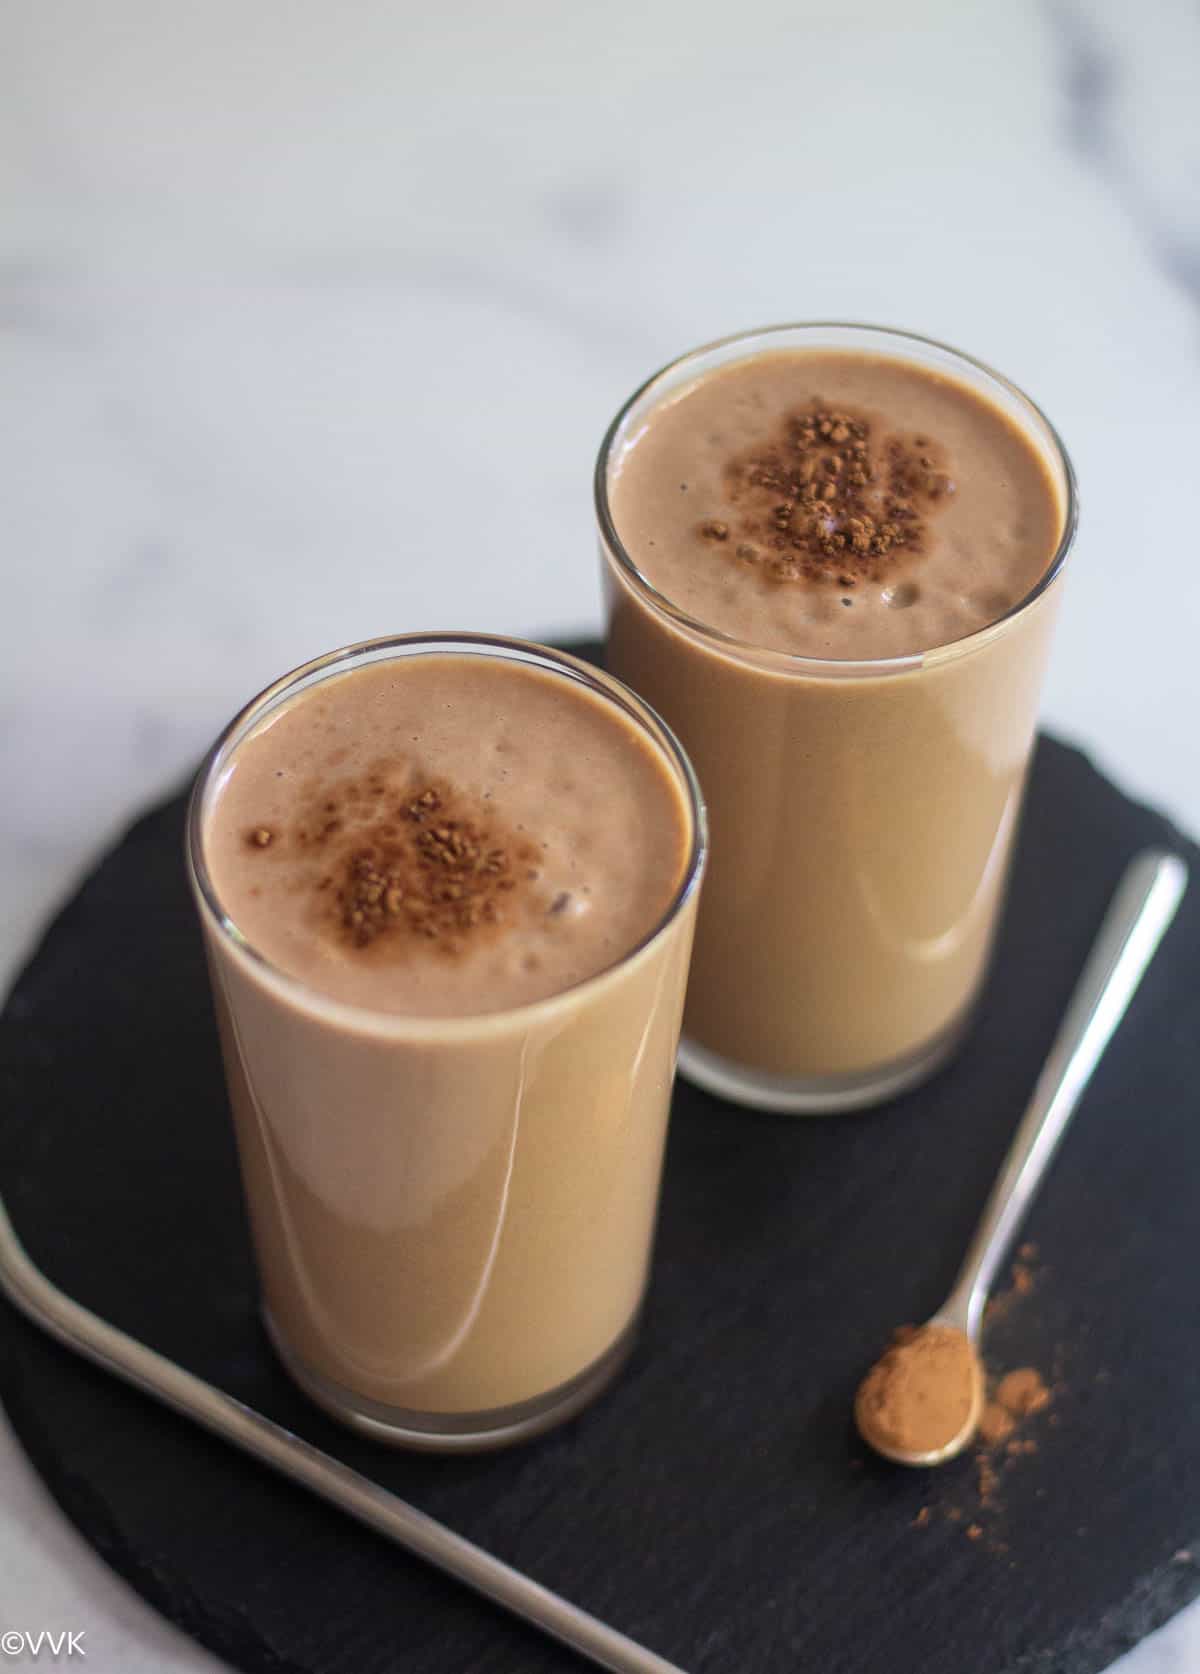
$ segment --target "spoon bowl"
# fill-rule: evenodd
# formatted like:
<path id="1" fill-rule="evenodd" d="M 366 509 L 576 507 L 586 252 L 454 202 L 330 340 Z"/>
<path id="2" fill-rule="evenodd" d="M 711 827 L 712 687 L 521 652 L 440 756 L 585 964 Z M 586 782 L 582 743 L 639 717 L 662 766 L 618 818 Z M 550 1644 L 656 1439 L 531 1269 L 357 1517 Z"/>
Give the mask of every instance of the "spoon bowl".
<path id="1" fill-rule="evenodd" d="M 915 1329 L 912 1338 L 889 1349 L 862 1380 L 854 1404 L 854 1420 L 865 1443 L 895 1465 L 945 1465 L 972 1444 L 984 1409 L 984 1370 L 977 1346 L 961 1325 L 942 1312 Z M 897 1438 L 894 1427 L 881 1420 L 874 1396 L 875 1383 L 886 1376 L 893 1359 L 909 1354 L 912 1364 L 902 1386 L 902 1397 L 910 1415 L 918 1415 L 935 1399 L 945 1372 L 929 1357 L 923 1367 L 927 1385 L 921 1388 L 922 1364 L 912 1352 L 915 1344 L 945 1341 L 951 1332 L 957 1369 L 967 1385 L 967 1405 L 963 1415 L 950 1417 L 943 1435 L 931 1446 L 904 1446 Z"/>

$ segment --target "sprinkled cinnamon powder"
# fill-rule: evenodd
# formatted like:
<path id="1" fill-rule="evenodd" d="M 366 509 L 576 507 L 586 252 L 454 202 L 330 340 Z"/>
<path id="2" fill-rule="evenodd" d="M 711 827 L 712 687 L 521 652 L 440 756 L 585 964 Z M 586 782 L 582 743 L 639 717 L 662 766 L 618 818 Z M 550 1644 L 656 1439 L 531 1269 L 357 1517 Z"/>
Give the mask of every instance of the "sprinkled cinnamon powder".
<path id="1" fill-rule="evenodd" d="M 1034 1367 L 1024 1367 L 1009 1372 L 1000 1380 L 995 1393 L 995 1401 L 1017 1419 L 1024 1418 L 1041 1411 L 1050 1404 L 1051 1395 L 1040 1374 Z"/>
<path id="2" fill-rule="evenodd" d="M 997 1461 L 1001 1451 L 1007 1463 L 1037 1452 L 1037 1443 L 1032 1439 L 1019 1437 L 1015 1433 L 1025 1420 L 1045 1410 L 1051 1402 L 1052 1393 L 1034 1367 L 1022 1367 L 1005 1374 L 995 1384 L 984 1406 L 979 1425 L 980 1446 L 976 1458 L 978 1487 L 981 1504 L 986 1508 L 993 1504 L 1000 1481 Z"/>
<path id="3" fill-rule="evenodd" d="M 482 805 L 445 784 L 417 783 L 397 792 L 382 769 L 363 782 L 335 782 L 312 788 L 293 829 L 283 834 L 256 827 L 247 836 L 252 847 L 264 850 L 286 844 L 311 856 L 310 886 L 321 920 L 349 947 L 362 950 L 380 943 L 399 950 L 415 938 L 433 942 L 444 952 L 457 953 L 505 924 L 519 882 L 536 881 L 535 848 L 528 836 L 515 837 Z M 548 912 L 562 912 L 566 898 L 549 905 Z"/>
<path id="4" fill-rule="evenodd" d="M 990 1300 L 987 1305 L 985 1317 L 990 1324 L 1008 1315 L 1014 1306 L 1033 1291 L 1036 1281 L 1034 1265 L 1037 1257 L 1037 1250 L 1034 1244 L 1026 1242 L 1021 1245 L 1010 1269 L 1010 1286 L 1008 1290 Z"/>
<path id="5" fill-rule="evenodd" d="M 999 1402 L 993 1400 L 986 1403 L 980 1420 L 979 1433 L 981 1440 L 989 1446 L 1005 1441 L 1012 1433 L 1016 1426 L 1017 1419 Z"/>
<path id="6" fill-rule="evenodd" d="M 944 468 L 943 452 L 928 436 L 910 439 L 883 434 L 866 414 L 828 408 L 817 399 L 808 410 L 785 417 L 777 439 L 731 458 L 725 469 L 728 498 L 740 511 L 734 557 L 775 581 L 831 582 L 850 590 L 863 580 L 876 579 L 902 555 L 919 556 L 924 548 L 927 519 L 954 493 L 955 484 Z M 701 540 L 724 546 L 731 532 L 728 523 L 708 519 L 696 529 Z"/>
<path id="7" fill-rule="evenodd" d="M 976 1456 L 977 1485 L 981 1507 L 986 1508 L 992 1504 L 999 1481 L 999 1474 L 989 1453 L 981 1451 Z"/>
<path id="8" fill-rule="evenodd" d="M 1023 1432 L 1040 1418 L 1053 1427 L 1058 1414 L 1048 1410 L 1061 1386 L 1057 1356 L 1054 1380 L 1050 1383 L 1031 1365 L 991 1375 L 974 1452 L 969 1494 L 964 1502 L 962 1480 L 957 1481 L 958 1502 L 924 1507 L 911 1526 L 924 1529 L 935 1516 L 962 1527 L 963 1534 L 991 1554 L 1004 1555 L 1009 1549 L 996 1531 L 1003 1531 L 1003 1486 L 1009 1473 L 1040 1452 L 1037 1437 Z M 989 1305 L 989 1318 L 1004 1316 L 1025 1303 L 1037 1284 L 1036 1248 L 1028 1243 L 1021 1245 L 1012 1268 L 1010 1288 Z"/>

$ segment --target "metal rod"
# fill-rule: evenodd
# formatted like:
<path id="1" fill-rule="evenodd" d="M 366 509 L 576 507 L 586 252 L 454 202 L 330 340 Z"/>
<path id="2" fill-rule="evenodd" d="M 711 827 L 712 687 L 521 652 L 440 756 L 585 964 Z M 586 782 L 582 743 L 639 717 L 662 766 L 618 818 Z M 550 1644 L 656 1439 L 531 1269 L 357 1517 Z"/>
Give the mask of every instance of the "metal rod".
<path id="1" fill-rule="evenodd" d="M 0 1197 L 0 1288 L 31 1320 L 67 1346 L 325 1499 L 372 1529 L 614 1674 L 683 1674 L 682 1670 L 494 1557 L 367 1478 L 103 1320 L 63 1293 L 35 1266 L 20 1243 Z"/>

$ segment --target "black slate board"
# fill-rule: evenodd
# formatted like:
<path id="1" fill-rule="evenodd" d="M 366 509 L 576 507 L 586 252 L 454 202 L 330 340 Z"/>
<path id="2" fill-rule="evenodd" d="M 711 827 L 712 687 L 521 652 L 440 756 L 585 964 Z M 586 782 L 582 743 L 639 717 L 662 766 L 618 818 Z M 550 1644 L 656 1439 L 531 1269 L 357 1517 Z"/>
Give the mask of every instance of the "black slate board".
<path id="1" fill-rule="evenodd" d="M 964 1056 L 930 1085 L 877 1112 L 822 1121 L 746 1114 L 681 1084 L 676 1096 L 654 1281 L 644 1336 L 626 1373 L 598 1404 L 558 1433 L 511 1453 L 448 1461 L 397 1454 L 345 1434 L 292 1388 L 260 1333 L 203 961 L 181 865 L 182 799 L 140 819 L 62 912 L 12 993 L 0 1027 L 0 1181 L 20 1237 L 50 1277 L 90 1307 L 697 1674 L 1092 1674 L 1200 1591 L 1200 1386 L 1200 1112 L 1200 887 L 1194 887 L 1090 1092 L 1027 1229 L 1046 1267 L 1036 1292 L 993 1328 L 988 1348 L 1001 1362 L 1059 1369 L 1065 1387 L 1036 1431 L 1040 1452 L 1003 1474 L 1002 1507 L 980 1518 L 985 1538 L 972 1542 L 945 1511 L 974 1515 L 973 1467 L 965 1461 L 938 1474 L 905 1473 L 868 1458 L 847 1421 L 855 1381 L 894 1323 L 928 1313 L 943 1295 L 1124 861 L 1148 842 L 1183 847 L 1200 881 L 1199 855 L 1155 814 L 1126 800 L 1077 753 L 1045 738 L 1039 744 L 1006 925 L 977 1027 Z M 569 1654 L 64 1350 L 6 1307 L 0 1315 L 0 1392 L 18 1434 L 64 1509 L 105 1557 L 162 1611 L 241 1669 L 272 1674 L 506 1674 L 578 1667 Z"/>

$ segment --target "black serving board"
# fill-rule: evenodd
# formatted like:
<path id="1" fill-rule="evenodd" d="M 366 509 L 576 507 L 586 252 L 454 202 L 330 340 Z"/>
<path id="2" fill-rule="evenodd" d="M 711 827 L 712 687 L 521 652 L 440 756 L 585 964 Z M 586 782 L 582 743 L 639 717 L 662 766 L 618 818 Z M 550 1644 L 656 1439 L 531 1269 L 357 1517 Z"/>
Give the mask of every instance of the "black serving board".
<path id="1" fill-rule="evenodd" d="M 1196 851 L 1157 814 L 1124 798 L 1078 753 L 1044 737 L 1038 745 L 1006 922 L 977 1025 L 962 1057 L 930 1084 L 875 1112 L 820 1121 L 747 1113 L 681 1084 L 676 1093 L 652 1291 L 643 1337 L 626 1372 L 596 1405 L 560 1431 L 516 1450 L 462 1460 L 407 1456 L 351 1436 L 310 1405 L 281 1372 L 261 1332 L 201 947 L 183 874 L 181 797 L 140 818 L 62 911 L 11 994 L 0 1027 L 0 1184 L 27 1250 L 58 1285 L 111 1321 L 385 1485 L 696 1674 L 1092 1674 L 1200 1590 L 1200 873 Z M 577 1667 L 574 1657 L 171 1413 L 75 1358 L 6 1307 L 0 1315 L 0 1392 L 18 1434 L 60 1504 L 95 1547 L 159 1609 L 239 1668 L 261 1674 L 529 1674 Z M 909 1474 L 866 1456 L 848 1422 L 855 1381 L 896 1322 L 925 1316 L 943 1296 L 1124 862 L 1146 843 L 1181 847 L 1198 878 L 1091 1089 L 1025 1233 L 1039 1246 L 1039 1282 L 990 1331 L 988 1350 L 1003 1365 L 1031 1363 L 1062 1378 L 1052 1413 L 1036 1421 L 1037 1454 L 1001 1473 L 1000 1505 L 978 1516 L 972 1463 Z"/>

